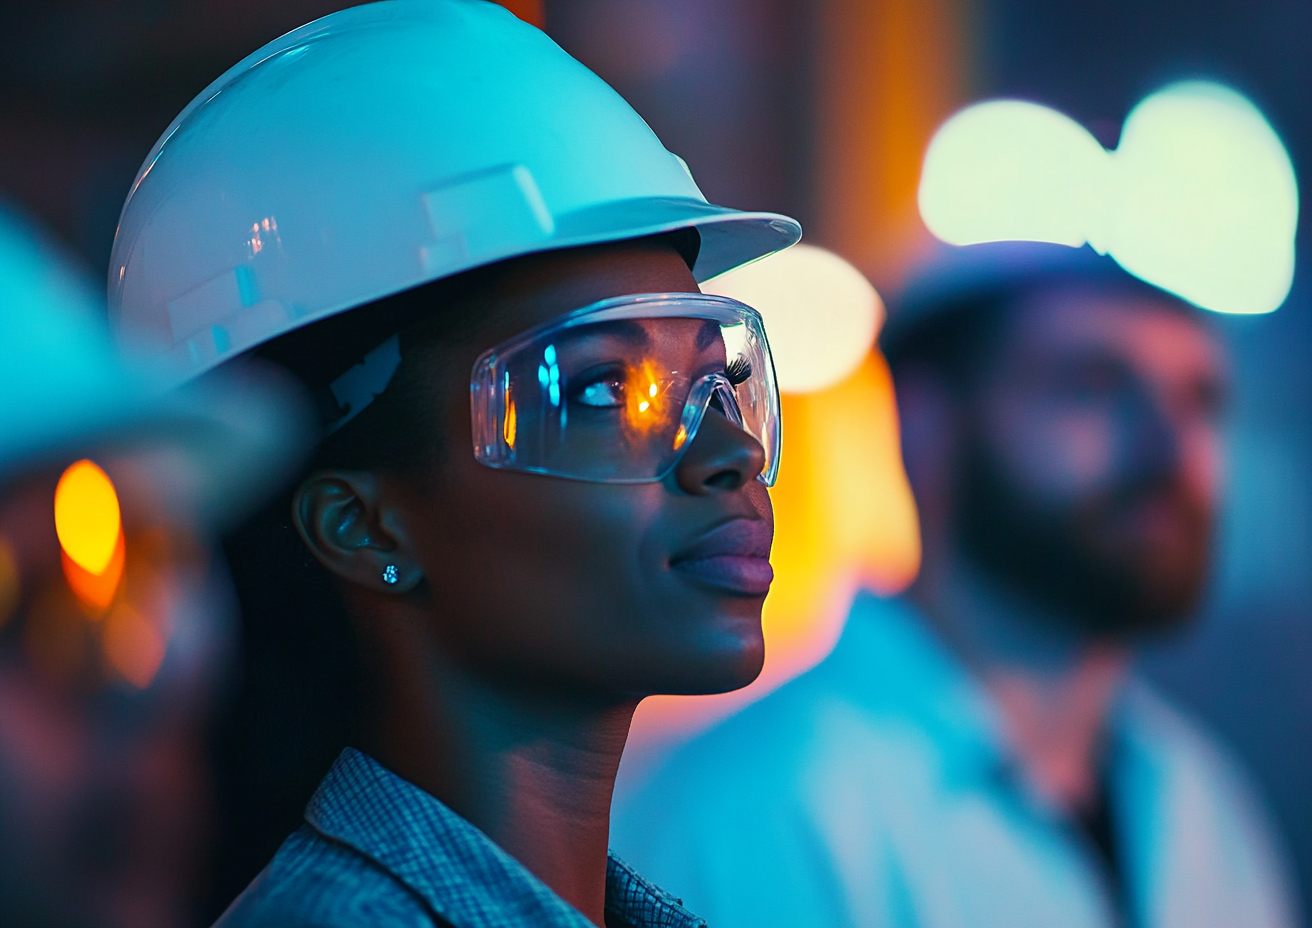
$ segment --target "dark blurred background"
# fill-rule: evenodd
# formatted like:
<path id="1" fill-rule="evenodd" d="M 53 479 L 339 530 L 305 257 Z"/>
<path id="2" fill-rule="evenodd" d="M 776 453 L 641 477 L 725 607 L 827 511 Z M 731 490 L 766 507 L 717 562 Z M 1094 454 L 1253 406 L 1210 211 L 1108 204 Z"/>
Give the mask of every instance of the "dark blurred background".
<path id="1" fill-rule="evenodd" d="M 708 198 L 730 206 L 781 210 L 801 217 L 811 241 L 833 248 L 860 266 L 882 290 L 891 291 L 926 239 L 915 215 L 915 188 L 922 149 L 938 122 L 960 104 L 995 95 L 1021 96 L 1058 107 L 1086 124 L 1110 148 L 1131 105 L 1172 78 L 1209 77 L 1232 84 L 1263 108 L 1289 148 L 1300 178 L 1312 177 L 1312 4 L 1301 0 L 684 0 L 520 0 L 508 4 L 609 80 L 648 120 L 669 147 L 687 160 Z M 1312 325 L 1305 240 L 1295 287 L 1285 307 L 1269 317 L 1217 319 L 1236 355 L 1238 379 L 1229 508 L 1215 590 L 1195 635 L 1157 650 L 1147 661 L 1148 672 L 1218 729 L 1248 761 L 1268 794 L 1296 857 L 1305 898 L 1312 892 L 1312 659 Z M 0 7 L 0 192 L 48 224 L 103 278 L 121 202 L 144 155 L 175 114 L 225 68 L 278 34 L 349 3 L 315 0 L 7 0 Z"/>

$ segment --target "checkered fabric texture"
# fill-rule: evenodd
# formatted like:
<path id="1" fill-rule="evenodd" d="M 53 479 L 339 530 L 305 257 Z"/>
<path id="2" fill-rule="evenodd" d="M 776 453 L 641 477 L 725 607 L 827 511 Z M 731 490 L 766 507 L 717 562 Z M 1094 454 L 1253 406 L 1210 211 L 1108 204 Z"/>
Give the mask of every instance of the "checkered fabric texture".
<path id="1" fill-rule="evenodd" d="M 215 928 L 294 928 L 313 925 L 317 928 L 376 925 L 439 928 L 593 928 L 591 923 L 491 840 L 435 798 L 385 769 L 371 757 L 349 747 L 341 754 L 306 808 L 306 824 L 283 844 L 274 859 L 222 917 Z M 706 923 L 682 908 L 678 901 L 641 878 L 612 854 L 608 865 L 605 914 L 607 928 L 706 928 Z"/>

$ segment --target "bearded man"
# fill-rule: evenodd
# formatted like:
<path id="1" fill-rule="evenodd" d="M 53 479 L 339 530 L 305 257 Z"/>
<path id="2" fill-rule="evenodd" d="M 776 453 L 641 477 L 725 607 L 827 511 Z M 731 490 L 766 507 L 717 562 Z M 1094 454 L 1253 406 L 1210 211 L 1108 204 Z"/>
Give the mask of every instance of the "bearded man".
<path id="1" fill-rule="evenodd" d="M 787 926 L 933 926 L 937 928 L 1223 928 L 1282 928 L 1296 923 L 1283 860 L 1262 807 L 1235 763 L 1213 739 L 1134 677 L 1131 661 L 1142 642 L 1185 629 L 1206 588 L 1222 470 L 1222 416 L 1228 386 L 1224 350 L 1199 310 L 1138 281 L 1087 249 L 1013 243 L 948 250 L 898 300 L 882 341 L 897 387 L 905 462 L 921 515 L 924 565 L 912 588 L 895 601 L 858 595 L 837 650 L 820 666 L 694 742 L 615 814 L 614 847 L 720 928 Z"/>

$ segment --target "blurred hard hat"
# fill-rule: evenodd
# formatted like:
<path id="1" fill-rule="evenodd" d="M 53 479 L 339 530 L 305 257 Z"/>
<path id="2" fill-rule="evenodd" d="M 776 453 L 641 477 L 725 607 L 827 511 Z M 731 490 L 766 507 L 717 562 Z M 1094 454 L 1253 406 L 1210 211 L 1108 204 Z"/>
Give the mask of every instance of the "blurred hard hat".
<path id="1" fill-rule="evenodd" d="M 175 483 L 161 491 L 187 494 L 189 504 L 199 505 L 212 520 L 223 512 L 236 513 L 295 463 L 308 438 L 302 406 L 288 384 L 271 381 L 272 373 L 249 370 L 195 385 L 183 392 L 164 396 L 161 383 L 130 369 L 120 360 L 104 322 L 104 305 L 78 268 L 17 212 L 0 205 L 0 396 L 0 480 L 31 469 L 66 454 L 87 454 L 94 447 L 143 444 L 168 451 Z"/>
<path id="2" fill-rule="evenodd" d="M 1076 248 L 1060 244 L 1026 241 L 1003 241 L 959 246 L 939 244 L 908 274 L 906 282 L 888 301 L 888 317 L 879 339 L 885 347 L 896 342 L 909 331 L 947 311 L 996 296 L 1059 283 L 1078 283 L 1102 287 L 1120 287 L 1159 292 L 1163 299 L 1181 302 L 1179 297 L 1132 276 L 1110 257 L 1099 254 L 1087 245 Z"/>
<path id="3" fill-rule="evenodd" d="M 173 360 L 177 377 L 192 376 L 294 328 L 439 278 L 531 252 L 634 238 L 686 227 L 698 228 L 702 244 L 694 272 L 699 281 L 788 246 L 801 236 L 796 221 L 776 214 L 741 212 L 708 204 L 686 169 L 617 93 L 538 30 L 487 0 L 390 0 L 336 12 L 284 36 L 247 57 L 203 91 L 170 126 L 145 161 L 123 209 L 110 267 L 110 313 L 124 344 Z"/>

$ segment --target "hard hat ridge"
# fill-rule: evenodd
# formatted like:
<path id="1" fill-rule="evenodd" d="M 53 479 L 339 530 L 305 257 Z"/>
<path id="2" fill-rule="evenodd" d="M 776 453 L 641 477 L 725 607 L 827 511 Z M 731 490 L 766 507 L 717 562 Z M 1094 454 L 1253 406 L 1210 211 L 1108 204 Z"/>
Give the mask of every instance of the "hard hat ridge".
<path id="1" fill-rule="evenodd" d="M 170 126 L 144 163 L 123 210 L 110 268 L 110 309 L 121 339 L 148 354 L 171 360 L 180 378 L 191 377 L 294 328 L 428 282 L 522 254 L 696 228 L 702 241 L 694 276 L 706 278 L 794 243 L 801 233 L 794 220 L 771 213 L 744 213 L 708 204 L 688 172 L 619 95 L 539 31 L 486 0 L 388 0 L 341 11 L 301 27 L 250 55 L 200 94 Z"/>

